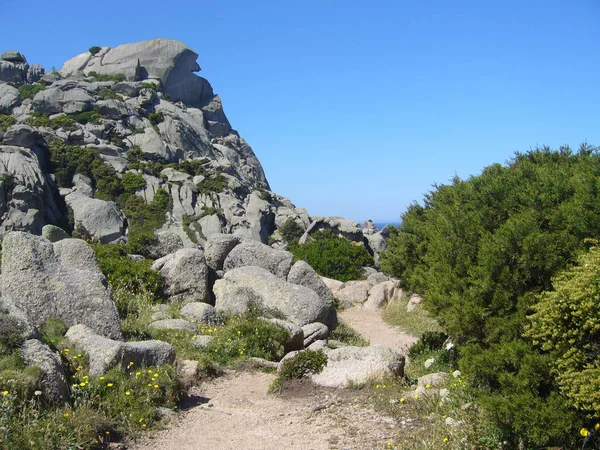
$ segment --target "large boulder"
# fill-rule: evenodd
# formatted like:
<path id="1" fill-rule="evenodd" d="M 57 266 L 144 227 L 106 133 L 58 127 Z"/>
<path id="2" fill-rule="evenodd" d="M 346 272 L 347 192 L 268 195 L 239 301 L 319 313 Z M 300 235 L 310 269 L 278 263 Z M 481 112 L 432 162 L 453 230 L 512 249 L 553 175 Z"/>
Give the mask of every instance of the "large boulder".
<path id="1" fill-rule="evenodd" d="M 202 250 L 193 248 L 184 248 L 157 260 L 152 264 L 152 269 L 160 272 L 165 279 L 165 293 L 169 298 L 171 302 L 185 303 L 196 302 L 210 302 L 210 295 L 208 287 L 208 268 L 205 262 L 204 252 Z"/>
<path id="2" fill-rule="evenodd" d="M 314 322 L 325 323 L 329 312 L 329 306 L 313 291 L 305 287 L 289 283 L 277 277 L 270 272 L 260 267 L 247 266 L 233 269 L 225 273 L 223 278 L 215 282 L 214 291 L 216 301 L 215 306 L 216 310 L 240 315 L 244 313 L 250 308 L 255 308 L 264 315 L 284 319 L 301 326 Z"/>
<path id="3" fill-rule="evenodd" d="M 15 106 L 19 103 L 19 91 L 15 88 L 5 83 L 0 83 L 0 114 L 10 114 L 11 110 Z"/>
<path id="4" fill-rule="evenodd" d="M 367 281 L 354 280 L 344 283 L 343 287 L 335 293 L 336 298 L 339 300 L 341 305 L 345 307 L 350 307 L 356 304 L 361 304 L 367 301 L 371 287 L 371 284 Z"/>
<path id="5" fill-rule="evenodd" d="M 285 280 L 294 262 L 294 256 L 289 252 L 281 250 L 276 250 L 259 242 L 253 241 L 245 241 L 234 247 L 225 259 L 223 267 L 225 271 L 246 266 L 253 266 L 260 267 L 267 270 L 281 279 Z"/>
<path id="6" fill-rule="evenodd" d="M 91 198 L 83 194 L 78 190 L 64 197 L 67 204 L 72 210 L 75 224 L 75 229 L 81 229 L 91 237 L 97 239 L 102 243 L 107 244 L 118 240 L 125 235 L 125 218 L 123 214 L 114 202 Z"/>
<path id="7" fill-rule="evenodd" d="M 154 39 L 146 41 L 123 45 L 113 48 L 103 48 L 101 52 L 93 56 L 88 52 L 79 55 L 66 62 L 61 70 L 61 75 L 66 76 L 76 75 L 79 71 L 87 74 L 91 72 L 108 75 L 123 74 L 127 80 L 159 79 L 164 90 L 174 102 L 180 101 L 189 106 L 201 107 L 209 103 L 214 97 L 211 85 L 204 79 L 193 74 L 201 69 L 196 61 L 199 56 L 183 43 L 179 41 L 170 39 Z"/>
<path id="8" fill-rule="evenodd" d="M 180 313 L 182 316 L 191 321 L 199 324 L 212 325 L 219 325 L 223 324 L 223 320 L 219 315 L 214 307 L 206 303 L 192 302 L 193 303 L 188 303 L 181 308 Z"/>
<path id="9" fill-rule="evenodd" d="M 62 404 L 69 400 L 69 391 L 63 365 L 58 355 L 51 350 L 47 345 L 35 339 L 26 341 L 21 347 L 20 355 L 25 364 L 31 366 L 37 366 L 41 369 L 43 374 L 41 383 L 42 387 L 42 393 L 47 401 L 54 403 Z"/>
<path id="10" fill-rule="evenodd" d="M 214 270 L 222 270 L 224 262 L 226 258 L 233 248 L 239 244 L 240 240 L 237 236 L 221 234 L 213 234 L 208 237 L 205 247 L 205 256 L 207 265 Z"/>
<path id="11" fill-rule="evenodd" d="M 371 288 L 369 292 L 369 296 L 367 300 L 364 304 L 365 308 L 373 309 L 377 309 L 390 300 L 394 297 L 396 290 L 396 283 L 393 281 L 384 281 L 384 282 L 377 284 Z"/>
<path id="12" fill-rule="evenodd" d="M 93 110 L 95 100 L 88 92 L 80 82 L 74 81 L 60 81 L 55 83 L 50 87 L 38 92 L 33 99 L 33 109 L 38 112 L 44 114 L 54 114 L 62 112 L 68 114 Z"/>
<path id="13" fill-rule="evenodd" d="M 302 244 L 308 242 L 311 235 L 320 230 L 329 230 L 341 237 L 343 237 L 351 241 L 362 243 L 363 241 L 363 234 L 362 229 L 358 222 L 351 221 L 342 217 L 337 217 L 327 216 L 325 217 L 312 217 L 313 221 L 309 226 L 303 236 L 300 238 L 299 243 Z"/>
<path id="14" fill-rule="evenodd" d="M 330 311 L 326 325 L 332 329 L 337 323 L 337 316 L 334 304 L 335 302 L 335 297 L 331 291 L 322 279 L 306 261 L 297 261 L 291 268 L 287 278 L 288 282 L 306 287 L 317 293 L 328 306 Z"/>
<path id="15" fill-rule="evenodd" d="M 357 385 L 363 384 L 372 379 L 380 379 L 387 376 L 396 376 L 400 377 L 404 375 L 405 356 L 401 355 L 385 345 L 375 345 L 367 347 L 346 346 L 331 350 L 323 347 L 328 359 L 327 364 L 321 373 L 312 375 L 311 379 L 316 385 L 333 388 L 345 388 L 352 384 Z"/>
<path id="16" fill-rule="evenodd" d="M 124 342 L 112 340 L 97 334 L 84 325 L 77 325 L 70 328 L 66 333 L 65 338 L 85 351 L 89 358 L 89 373 L 93 376 L 98 376 L 119 365 L 125 368 L 145 366 L 155 366 L 174 363 L 175 357 L 175 352 L 172 346 L 166 342 L 154 340 L 148 341 Z"/>
<path id="17" fill-rule="evenodd" d="M 52 317 L 60 318 L 69 326 L 77 324 L 85 324 L 97 333 L 115 339 L 122 339 L 120 323 L 115 305 L 111 298 L 109 285 L 98 266 L 94 252 L 85 241 L 74 239 L 66 239 L 53 243 L 42 237 L 23 232 L 8 232 L 4 238 L 0 280 L 1 302 L 8 306 L 13 305 L 25 312 L 30 322 L 39 327 Z"/>

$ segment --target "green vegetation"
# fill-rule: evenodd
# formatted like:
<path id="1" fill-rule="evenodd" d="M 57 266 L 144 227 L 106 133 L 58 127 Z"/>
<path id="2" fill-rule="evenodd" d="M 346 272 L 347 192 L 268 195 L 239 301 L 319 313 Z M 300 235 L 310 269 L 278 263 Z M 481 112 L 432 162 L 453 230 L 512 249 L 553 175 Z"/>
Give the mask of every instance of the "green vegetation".
<path id="1" fill-rule="evenodd" d="M 110 99 L 120 100 L 121 98 L 118 93 L 113 90 L 114 89 L 107 88 L 103 88 L 96 94 L 99 100 L 112 100 Z"/>
<path id="2" fill-rule="evenodd" d="M 89 123 L 93 124 L 97 124 L 101 123 L 101 119 L 108 118 L 96 110 L 91 110 L 93 111 L 88 111 L 79 113 L 75 113 L 68 115 L 71 119 L 81 124 L 85 124 Z"/>
<path id="3" fill-rule="evenodd" d="M 407 297 L 395 298 L 388 302 L 382 314 L 384 320 L 391 325 L 400 327 L 404 331 L 417 337 L 426 332 L 440 331 L 440 326 L 436 320 L 432 318 L 426 309 L 419 306 L 409 313 L 407 311 L 407 307 L 409 300 L 408 296 Z"/>
<path id="4" fill-rule="evenodd" d="M 156 112 L 154 113 L 150 113 L 148 117 L 148 118 L 152 124 L 152 125 L 156 126 L 160 123 L 164 121 L 164 116 L 162 112 Z"/>
<path id="5" fill-rule="evenodd" d="M 78 129 L 76 124 L 69 115 L 60 115 L 52 119 L 50 119 L 48 115 L 41 114 L 34 112 L 31 116 L 24 121 L 32 126 L 41 127 L 49 127 L 55 130 L 61 128 L 66 131 L 74 131 Z"/>
<path id="6" fill-rule="evenodd" d="M 150 89 L 156 92 L 160 92 L 160 86 L 158 83 L 142 82 L 141 85 L 142 88 L 145 88 Z"/>
<path id="7" fill-rule="evenodd" d="M 459 348 L 459 367 L 477 390 L 477 402 L 488 412 L 503 441 L 531 448 L 562 445 L 571 448 L 580 428 L 587 423 L 580 405 L 569 401 L 559 389 L 562 378 L 556 378 L 554 357 L 524 335 L 528 316 L 537 302 L 539 292 L 551 290 L 551 278 L 568 266 L 585 247 L 587 238 L 597 237 L 600 232 L 600 157 L 596 149 L 583 145 L 576 154 L 566 147 L 556 151 L 545 148 L 517 155 L 505 166 L 497 164 L 484 169 L 481 175 L 464 180 L 455 177 L 451 184 L 438 186 L 425 197 L 424 205 L 413 204 L 402 217 L 402 225 L 393 231 L 381 263 L 385 270 L 399 278 L 407 289 L 418 292 L 426 299 L 426 308 L 439 317 L 447 333 L 452 335 Z M 559 352 L 561 338 L 555 338 L 552 345 Z M 537 329 L 535 336 L 546 333 Z"/>
<path id="8" fill-rule="evenodd" d="M 26 99 L 33 99 L 37 93 L 47 88 L 42 84 L 25 84 L 18 87 L 20 100 L 22 101 Z"/>
<path id="9" fill-rule="evenodd" d="M 89 53 L 93 56 L 95 56 L 100 50 L 101 52 L 101 47 L 97 46 L 93 46 L 89 48 Z"/>
<path id="10" fill-rule="evenodd" d="M 322 350 L 315 351 L 306 349 L 308 350 L 298 352 L 294 357 L 285 359 L 282 364 L 282 367 L 279 376 L 287 379 L 299 379 L 311 374 L 316 374 L 321 372 L 327 363 L 327 357 Z"/>
<path id="11" fill-rule="evenodd" d="M 320 230 L 312 235 L 310 242 L 300 245 L 294 242 L 290 243 L 290 250 L 294 255 L 297 260 L 304 260 L 319 274 L 323 276 L 336 279 L 340 281 L 346 281 L 358 279 L 362 278 L 362 266 L 373 266 L 373 259 L 363 245 L 357 245 L 343 238 L 336 236 L 331 230 Z"/>
<path id="12" fill-rule="evenodd" d="M 92 71 L 87 74 L 87 76 L 93 78 L 97 81 L 109 81 L 120 82 L 125 80 L 126 78 L 124 74 L 120 73 L 109 75 L 103 74 L 99 74 L 94 71 Z"/>
<path id="13" fill-rule="evenodd" d="M 593 247 L 579 258 L 578 264 L 558 274 L 553 283 L 553 290 L 541 293 L 538 297 L 538 302 L 534 307 L 535 313 L 529 316 L 530 326 L 527 335 L 533 339 L 533 343 L 552 356 L 553 370 L 562 393 L 573 407 L 584 412 L 591 419 L 600 417 L 600 367 L 598 363 L 600 354 L 600 320 L 598 299 L 600 298 L 600 248 Z"/>
<path id="14" fill-rule="evenodd" d="M 4 132 L 5 131 L 11 126 L 17 123 L 16 119 L 11 116 L 0 114 L 0 132 Z"/>
<path id="15" fill-rule="evenodd" d="M 123 175 L 121 180 L 124 191 L 130 194 L 133 194 L 139 190 L 146 188 L 146 182 L 144 178 L 141 174 L 131 173 L 133 172 L 128 172 Z"/>
<path id="16" fill-rule="evenodd" d="M 210 195 L 213 193 L 219 193 L 224 191 L 228 186 L 228 182 L 226 178 L 220 173 L 214 174 L 207 174 L 204 180 L 196 185 L 201 193 L 206 195 Z"/>
<path id="17" fill-rule="evenodd" d="M 304 234 L 304 230 L 301 225 L 298 224 L 295 220 L 290 217 L 286 221 L 279 229 L 279 231 L 285 241 L 289 243 L 300 238 Z"/>

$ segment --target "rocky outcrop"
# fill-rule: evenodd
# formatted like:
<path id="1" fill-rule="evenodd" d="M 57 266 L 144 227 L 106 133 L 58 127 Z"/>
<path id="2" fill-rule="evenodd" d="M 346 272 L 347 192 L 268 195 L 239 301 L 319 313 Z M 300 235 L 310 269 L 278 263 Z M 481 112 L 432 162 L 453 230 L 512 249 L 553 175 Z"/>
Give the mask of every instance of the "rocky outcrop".
<path id="1" fill-rule="evenodd" d="M 230 251 L 225 260 L 223 266 L 224 270 L 226 271 L 241 267 L 250 266 L 260 267 L 267 270 L 281 279 L 286 279 L 294 262 L 294 256 L 289 252 L 281 250 L 276 250 L 266 245 L 253 241 L 245 241 L 236 246 Z"/>
<path id="2" fill-rule="evenodd" d="M 216 301 L 215 306 L 217 310 L 239 315 L 243 314 L 250 308 L 254 308 L 267 317 L 281 318 L 301 326 L 314 322 L 325 323 L 329 312 L 328 305 L 313 291 L 305 287 L 289 283 L 277 277 L 267 270 L 260 267 L 247 266 L 233 269 L 225 273 L 223 278 L 215 282 L 214 291 Z"/>
<path id="3" fill-rule="evenodd" d="M 180 313 L 181 315 L 190 321 L 195 323 L 207 325 L 219 325 L 223 324 L 223 321 L 214 307 L 206 303 L 192 302 L 193 303 L 188 303 L 181 308 Z"/>
<path id="4" fill-rule="evenodd" d="M 75 191 L 65 197 L 66 203 L 72 209 L 75 225 L 75 229 L 105 244 L 120 240 L 125 234 L 125 217 L 114 202 L 91 198 L 79 191 Z"/>
<path id="5" fill-rule="evenodd" d="M 351 241 L 362 243 L 363 241 L 363 234 L 362 229 L 358 223 L 341 217 L 312 217 L 312 222 L 304 234 L 300 239 L 300 244 L 307 242 L 311 235 L 320 230 L 329 230 L 341 237 L 343 237 Z"/>
<path id="6" fill-rule="evenodd" d="M 30 322 L 37 326 L 41 326 L 51 317 L 61 318 L 67 325 L 84 324 L 99 334 L 114 339 L 122 339 L 119 319 L 116 308 L 110 296 L 110 290 L 104 276 L 100 271 L 93 250 L 84 241 L 76 239 L 67 239 L 53 243 L 41 237 L 22 232 L 10 232 L 4 236 L 0 281 L 1 303 L 8 306 L 13 305 L 25 313 Z"/>
<path id="7" fill-rule="evenodd" d="M 222 270 L 226 258 L 234 247 L 240 243 L 240 240 L 237 236 L 220 234 L 214 234 L 209 237 L 205 246 L 205 256 L 207 265 L 214 270 Z"/>
<path id="8" fill-rule="evenodd" d="M 381 379 L 387 376 L 393 376 L 400 377 L 404 375 L 405 357 L 386 346 L 380 345 L 365 347 L 346 346 L 331 350 L 326 347 L 320 347 L 327 354 L 327 364 L 321 373 L 312 375 L 311 379 L 316 385 L 333 388 L 344 388 L 350 385 L 360 385 L 372 379 Z"/>
<path id="9" fill-rule="evenodd" d="M 184 248 L 157 260 L 152 264 L 152 269 L 160 272 L 165 277 L 165 294 L 171 302 L 185 303 L 196 302 L 210 302 L 210 295 L 208 287 L 208 268 L 205 262 L 204 252 L 202 250 L 190 248 Z"/>
<path id="10" fill-rule="evenodd" d="M 58 355 L 51 350 L 47 345 L 35 339 L 26 341 L 21 347 L 20 352 L 21 358 L 26 365 L 33 366 L 37 366 L 41 369 L 43 374 L 41 382 L 42 393 L 46 400 L 52 403 L 62 404 L 68 401 L 69 397 L 69 391 L 63 365 Z"/>

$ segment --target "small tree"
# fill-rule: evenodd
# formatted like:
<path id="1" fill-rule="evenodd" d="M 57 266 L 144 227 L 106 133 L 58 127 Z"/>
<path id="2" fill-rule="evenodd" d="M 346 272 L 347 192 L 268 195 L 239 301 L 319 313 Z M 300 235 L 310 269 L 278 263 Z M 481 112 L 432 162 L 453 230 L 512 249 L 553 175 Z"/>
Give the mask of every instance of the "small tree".
<path id="1" fill-rule="evenodd" d="M 89 53 L 93 56 L 95 56 L 101 49 L 101 47 L 97 46 L 93 46 L 89 48 Z"/>

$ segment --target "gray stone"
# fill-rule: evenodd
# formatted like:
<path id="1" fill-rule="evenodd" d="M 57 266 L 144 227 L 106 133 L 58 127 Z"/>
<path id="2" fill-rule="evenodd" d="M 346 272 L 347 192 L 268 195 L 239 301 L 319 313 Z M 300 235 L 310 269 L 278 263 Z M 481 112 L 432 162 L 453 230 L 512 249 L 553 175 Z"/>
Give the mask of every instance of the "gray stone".
<path id="1" fill-rule="evenodd" d="M 206 303 L 192 302 L 193 303 L 188 303 L 181 308 L 180 314 L 192 322 L 208 325 L 220 325 L 224 322 L 214 307 Z"/>
<path id="2" fill-rule="evenodd" d="M 192 341 L 193 345 L 194 345 L 200 349 L 203 349 L 207 347 L 214 338 L 213 336 L 207 335 L 197 335 L 192 338 Z"/>
<path id="3" fill-rule="evenodd" d="M 157 243 L 147 247 L 148 256 L 153 259 L 158 259 L 184 248 L 183 240 L 176 233 L 166 231 L 154 233 L 157 239 Z"/>
<path id="4" fill-rule="evenodd" d="M 53 225 L 45 225 L 42 229 L 42 237 L 46 238 L 51 242 L 57 242 L 61 240 L 71 238 L 63 229 Z"/>
<path id="5" fill-rule="evenodd" d="M 83 241 L 76 239 L 65 239 L 53 244 L 45 238 L 22 232 L 10 232 L 4 236 L 0 284 L 2 294 L 1 303 L 14 305 L 26 313 L 31 323 L 39 327 L 51 317 L 61 318 L 68 326 L 80 323 L 85 324 L 99 334 L 117 339 L 122 339 L 119 319 L 115 305 L 110 296 L 110 288 L 99 268 L 93 250 Z"/>
<path id="6" fill-rule="evenodd" d="M 334 294 L 342 288 L 344 284 L 342 281 L 340 281 L 322 276 L 320 276 L 321 279 L 330 290 Z"/>
<path id="7" fill-rule="evenodd" d="M 31 65 L 27 71 L 27 82 L 30 84 L 36 83 L 41 80 L 44 74 L 45 74 L 45 70 L 42 65 L 37 64 L 33 64 L 35 65 Z"/>
<path id="8" fill-rule="evenodd" d="M 341 305 L 345 307 L 349 307 L 355 304 L 364 303 L 368 299 L 369 291 L 371 287 L 370 283 L 366 281 L 351 281 L 343 284 L 345 285 L 335 293 L 336 298 L 339 300 Z"/>
<path id="9" fill-rule="evenodd" d="M 79 82 L 73 81 L 60 81 L 37 93 L 33 100 L 33 109 L 39 113 L 48 114 L 63 113 L 67 114 L 74 113 L 78 113 L 92 110 L 95 102 L 95 100 Z"/>
<path id="10" fill-rule="evenodd" d="M 369 292 L 369 296 L 367 300 L 364 304 L 365 308 L 376 309 L 380 307 L 391 299 L 392 299 L 395 293 L 396 285 L 395 281 L 386 281 L 381 283 L 377 284 L 371 288 Z"/>
<path id="11" fill-rule="evenodd" d="M 41 335 L 24 312 L 11 303 L 5 303 L 0 308 L 0 342 L 12 348 L 19 346 L 28 339 L 40 339 Z"/>
<path id="12" fill-rule="evenodd" d="M 42 393 L 45 399 L 53 403 L 62 404 L 68 401 L 69 397 L 69 391 L 63 365 L 58 355 L 53 352 L 46 344 L 34 339 L 26 341 L 21 347 L 20 351 L 20 355 L 25 364 L 29 366 L 39 366 L 43 373 L 43 376 L 41 381 Z"/>
<path id="13" fill-rule="evenodd" d="M 123 95 L 130 97 L 137 97 L 139 94 L 142 87 L 140 83 L 134 82 L 120 82 L 113 85 L 112 89 L 116 92 Z"/>
<path id="14" fill-rule="evenodd" d="M 123 367 L 129 367 L 133 362 L 133 367 L 138 368 L 142 366 L 158 366 L 168 364 L 172 364 L 175 360 L 175 350 L 169 343 L 157 340 L 149 340 L 147 341 L 134 341 L 124 343 L 124 349 L 123 358 L 121 363 Z"/>
<path id="15" fill-rule="evenodd" d="M 15 106 L 19 103 L 19 91 L 15 88 L 9 85 L 10 84 L 0 83 L 0 114 L 10 114 L 11 110 Z"/>
<path id="16" fill-rule="evenodd" d="M 178 380 L 180 384 L 182 389 L 187 390 L 191 388 L 195 384 L 199 377 L 199 362 L 194 360 L 178 360 Z"/>
<path id="17" fill-rule="evenodd" d="M 101 100 L 96 102 L 95 107 L 100 113 L 112 119 L 117 120 L 136 115 L 142 115 L 142 112 L 138 108 L 123 101 L 113 99 L 107 100 Z"/>
<path id="18" fill-rule="evenodd" d="M 335 388 L 342 388 L 347 387 L 351 384 L 360 385 L 372 379 L 380 379 L 390 375 L 400 377 L 404 375 L 405 357 L 385 345 L 376 345 L 367 347 L 357 347 L 349 346 L 325 351 L 328 359 L 326 366 L 322 372 L 311 376 L 311 381 L 320 386 Z"/>
<path id="19" fill-rule="evenodd" d="M 182 319 L 166 319 L 153 322 L 149 326 L 150 328 L 167 330 L 176 331 L 188 331 L 195 332 L 196 328 L 194 324 Z"/>
<path id="20" fill-rule="evenodd" d="M 27 63 L 18 63 L 2 60 L 0 60 L 0 82 L 13 83 L 18 84 L 22 84 L 26 83 L 27 77 L 27 72 L 29 67 Z"/>
<path id="21" fill-rule="evenodd" d="M 202 250 L 191 248 L 184 248 L 157 260 L 152 264 L 152 269 L 160 272 L 165 279 L 165 293 L 169 298 L 171 302 L 189 303 L 192 302 L 210 302 L 210 294 L 208 288 L 208 267 L 206 266 L 204 254 Z"/>
<path id="22" fill-rule="evenodd" d="M 264 316 L 270 316 L 283 319 L 301 326 L 314 322 L 325 323 L 329 310 L 328 305 L 313 291 L 302 286 L 292 284 L 282 280 L 263 268 L 250 266 L 233 269 L 225 273 L 223 278 L 215 282 L 214 289 L 216 300 L 215 306 L 218 312 L 228 312 L 239 315 L 243 314 L 251 307 L 257 308 Z"/>
<path id="23" fill-rule="evenodd" d="M 65 338 L 85 351 L 89 356 L 90 376 L 98 376 L 119 365 L 125 368 L 145 366 L 153 366 L 173 363 L 175 359 L 175 352 L 171 345 L 165 342 L 153 340 L 149 341 L 124 342 L 112 340 L 95 334 L 92 330 L 84 325 L 75 325 L 67 331 Z"/>
<path id="24" fill-rule="evenodd" d="M 278 325 L 284 328 L 288 331 L 289 335 L 289 339 L 284 345 L 286 352 L 297 350 L 304 348 L 304 333 L 303 328 L 291 322 L 285 321 L 280 319 L 272 318 L 268 318 L 267 321 L 274 324 Z"/>
<path id="25" fill-rule="evenodd" d="M 153 127 L 144 128 L 144 133 L 136 134 L 128 137 L 127 139 L 130 143 L 132 147 L 139 146 L 141 151 L 144 153 L 144 157 L 151 160 L 161 159 L 161 158 L 171 162 L 175 159 L 175 154 L 165 144 L 158 133 L 154 129 Z"/>
<path id="26" fill-rule="evenodd" d="M 151 320 L 153 321 L 157 321 L 161 320 L 170 319 L 172 318 L 170 314 L 165 311 L 156 311 L 158 312 L 154 312 L 151 316 Z"/>
<path id="27" fill-rule="evenodd" d="M 169 39 L 155 39 L 131 44 L 126 44 L 113 48 L 108 48 L 101 57 L 91 58 L 84 53 L 66 62 L 61 70 L 63 76 L 73 75 L 79 71 L 86 73 L 94 71 L 100 74 L 112 75 L 119 73 L 124 74 L 127 80 L 159 79 L 164 90 L 174 102 L 180 101 L 189 106 L 202 106 L 208 103 L 214 96 L 212 89 L 206 80 L 193 74 L 200 69 L 196 61 L 198 55 L 180 41 Z"/>
<path id="28" fill-rule="evenodd" d="M 329 334 L 329 330 L 327 326 L 321 323 L 314 323 L 308 324 L 302 327 L 302 329 L 304 336 L 304 341 L 303 343 L 304 347 L 307 347 L 314 342 L 320 340 L 326 340 Z"/>
<path id="29" fill-rule="evenodd" d="M 337 315 L 334 304 L 335 302 L 335 298 L 332 292 L 321 278 L 307 262 L 299 260 L 295 263 L 290 270 L 287 279 L 288 282 L 306 287 L 316 292 L 329 307 L 330 311 L 326 325 L 332 329 L 337 323 Z"/>
<path id="30" fill-rule="evenodd" d="M 25 56 L 21 53 L 15 50 L 8 50 L 10 51 L 6 51 L 0 55 L 0 60 L 16 63 L 27 63 Z"/>
<path id="31" fill-rule="evenodd" d="M 306 243 L 309 239 L 311 235 L 320 230 L 329 230 L 341 237 L 343 237 L 351 241 L 361 243 L 363 242 L 363 236 L 362 229 L 358 223 L 341 217 L 312 217 L 313 221 L 309 226 L 304 234 L 299 240 L 300 244 Z"/>
<path id="32" fill-rule="evenodd" d="M 102 243 L 107 244 L 118 240 L 125 235 L 125 217 L 115 203 L 111 201 L 106 201 L 94 198 L 90 198 L 80 192 L 82 191 L 76 191 L 64 197 L 67 204 L 73 211 L 73 215 L 75 223 L 75 229 L 81 228 L 91 237 L 97 239 Z"/>
<path id="33" fill-rule="evenodd" d="M 435 372 L 437 373 L 432 373 L 419 377 L 417 385 L 428 389 L 427 386 L 430 388 L 435 387 L 442 387 L 445 383 L 446 379 L 451 375 L 445 372 Z"/>
<path id="34" fill-rule="evenodd" d="M 294 262 L 294 257 L 290 252 L 272 249 L 272 248 L 259 242 L 251 241 L 245 241 L 234 247 L 225 259 L 223 267 L 225 271 L 246 266 L 251 266 L 262 267 L 278 277 L 285 280 Z"/>
<path id="35" fill-rule="evenodd" d="M 367 240 L 368 245 L 372 250 L 372 251 L 376 253 L 380 253 L 386 250 L 387 246 L 387 242 L 385 236 L 380 232 L 378 232 L 373 234 L 369 234 L 365 236 Z"/>
<path id="36" fill-rule="evenodd" d="M 380 272 L 376 272 L 371 274 L 367 277 L 367 280 L 370 284 L 374 286 L 376 285 L 390 280 L 390 278 L 386 275 Z"/>
<path id="37" fill-rule="evenodd" d="M 415 294 L 413 294 L 410 298 L 407 304 L 407 312 L 412 312 L 415 310 L 422 304 L 423 300 L 419 295 Z"/>

